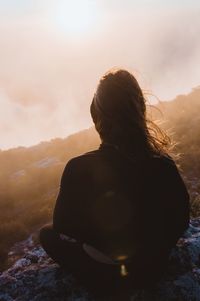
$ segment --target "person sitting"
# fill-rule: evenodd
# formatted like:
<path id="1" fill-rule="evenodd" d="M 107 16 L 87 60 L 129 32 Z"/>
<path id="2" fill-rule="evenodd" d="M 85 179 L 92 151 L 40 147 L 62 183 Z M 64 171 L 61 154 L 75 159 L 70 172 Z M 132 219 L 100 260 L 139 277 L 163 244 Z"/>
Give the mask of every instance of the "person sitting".
<path id="1" fill-rule="evenodd" d="M 101 78 L 91 104 L 90 111 L 97 131 L 101 139 L 98 149 L 92 150 L 68 161 L 62 174 L 59 193 L 57 198 L 53 215 L 53 224 L 43 227 L 40 232 L 40 241 L 47 254 L 61 266 L 73 275 L 90 290 L 97 294 L 103 294 L 136 288 L 145 288 L 151 286 L 162 278 L 166 270 L 170 252 L 189 225 L 189 195 L 183 180 L 174 161 L 168 152 L 169 140 L 167 135 L 147 117 L 145 97 L 135 77 L 126 70 L 119 69 L 109 71 Z"/>

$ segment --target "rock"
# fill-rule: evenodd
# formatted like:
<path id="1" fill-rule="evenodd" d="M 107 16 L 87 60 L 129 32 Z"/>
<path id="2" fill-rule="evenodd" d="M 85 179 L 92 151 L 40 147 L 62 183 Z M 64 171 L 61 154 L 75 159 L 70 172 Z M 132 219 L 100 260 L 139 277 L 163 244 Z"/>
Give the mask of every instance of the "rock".
<path id="1" fill-rule="evenodd" d="M 26 241 L 29 245 L 28 250 L 23 257 L 17 260 L 8 270 L 0 274 L 0 301 L 66 301 L 90 301 L 95 300 L 92 295 L 78 283 L 71 275 L 66 272 L 50 259 L 40 245 L 35 246 L 30 244 L 30 239 Z M 188 229 L 172 251 L 170 257 L 168 269 L 163 279 L 153 287 L 147 290 L 133 290 L 129 300 L 134 301 L 200 301 L 200 218 L 192 219 Z M 20 244 L 27 250 L 26 243 L 24 242 Z M 111 298 L 110 300 L 115 300 Z"/>

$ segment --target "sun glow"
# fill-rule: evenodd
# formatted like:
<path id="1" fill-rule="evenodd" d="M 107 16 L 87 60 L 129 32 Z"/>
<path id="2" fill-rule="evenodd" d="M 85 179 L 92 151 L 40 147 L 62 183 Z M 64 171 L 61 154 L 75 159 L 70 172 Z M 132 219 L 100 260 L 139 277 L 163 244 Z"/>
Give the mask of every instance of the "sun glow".
<path id="1" fill-rule="evenodd" d="M 95 1 L 87 0 L 70 0 L 58 2 L 53 13 L 54 17 L 54 23 L 60 31 L 72 36 L 84 34 L 92 32 L 97 24 L 98 11 L 97 6 Z"/>

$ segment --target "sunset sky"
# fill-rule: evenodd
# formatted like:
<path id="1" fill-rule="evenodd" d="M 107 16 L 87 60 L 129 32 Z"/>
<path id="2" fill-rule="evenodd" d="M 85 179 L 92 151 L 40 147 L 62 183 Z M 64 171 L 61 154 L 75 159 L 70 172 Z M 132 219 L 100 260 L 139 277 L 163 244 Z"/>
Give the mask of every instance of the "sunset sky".
<path id="1" fill-rule="evenodd" d="M 135 74 L 143 89 L 150 90 L 161 100 L 170 100 L 179 94 L 184 94 L 200 84 L 200 1 L 194 0 L 97 0 L 6 0 L 0 2 L 0 122 L 0 149 L 6 149 L 18 146 L 27 146 L 56 137 L 65 137 L 69 134 L 91 126 L 92 122 L 89 112 L 89 106 L 99 78 L 105 71 L 115 66 L 129 69 Z"/>

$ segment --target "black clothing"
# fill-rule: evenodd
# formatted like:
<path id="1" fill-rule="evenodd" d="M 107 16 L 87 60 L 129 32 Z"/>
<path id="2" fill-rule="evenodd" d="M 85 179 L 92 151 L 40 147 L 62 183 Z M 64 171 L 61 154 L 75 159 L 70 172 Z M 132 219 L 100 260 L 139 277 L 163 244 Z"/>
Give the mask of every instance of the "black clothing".
<path id="1" fill-rule="evenodd" d="M 133 280 L 136 287 L 139 283 L 138 278 L 134 280 L 131 278 L 122 278 L 120 275 L 120 266 L 100 263 L 94 260 L 84 251 L 82 247 L 78 242 L 74 243 L 66 241 L 61 239 L 58 234 L 51 225 L 49 225 L 42 228 L 40 232 L 40 240 L 43 247 L 47 252 L 49 256 L 68 272 L 71 272 L 82 285 L 83 283 L 85 287 L 96 296 L 100 297 L 101 296 L 109 295 L 118 294 L 123 291 L 128 292 L 132 286 Z"/>
<path id="2" fill-rule="evenodd" d="M 187 228 L 189 223 L 189 196 L 184 183 L 173 160 L 167 156 L 155 156 L 136 161 L 134 158 L 119 151 L 112 145 L 102 143 L 98 149 L 72 159 L 67 163 L 62 176 L 60 190 L 56 203 L 53 219 L 53 228 L 55 232 L 65 234 L 78 240 L 79 246 L 83 243 L 91 245 L 116 260 L 125 258 L 135 284 L 140 286 L 147 285 L 147 280 L 157 280 L 165 270 L 170 250 L 176 243 L 178 239 Z M 66 246 L 66 260 L 79 262 L 77 256 L 72 252 L 73 260 L 68 256 Z M 117 267 L 109 267 L 113 271 Z M 87 274 L 83 267 L 83 273 Z M 100 263 L 94 265 L 101 265 Z"/>

